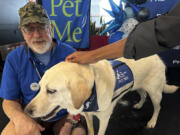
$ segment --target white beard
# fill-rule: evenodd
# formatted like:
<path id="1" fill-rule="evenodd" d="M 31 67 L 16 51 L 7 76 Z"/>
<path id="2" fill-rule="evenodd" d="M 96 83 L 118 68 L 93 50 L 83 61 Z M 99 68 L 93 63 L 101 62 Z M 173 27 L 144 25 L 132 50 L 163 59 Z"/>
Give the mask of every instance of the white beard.
<path id="1" fill-rule="evenodd" d="M 31 42 L 30 48 L 35 52 L 39 54 L 44 54 L 45 53 L 50 49 L 51 45 L 51 41 L 46 41 L 42 43 L 35 43 Z M 33 41 L 33 40 L 32 39 L 32 41 Z"/>

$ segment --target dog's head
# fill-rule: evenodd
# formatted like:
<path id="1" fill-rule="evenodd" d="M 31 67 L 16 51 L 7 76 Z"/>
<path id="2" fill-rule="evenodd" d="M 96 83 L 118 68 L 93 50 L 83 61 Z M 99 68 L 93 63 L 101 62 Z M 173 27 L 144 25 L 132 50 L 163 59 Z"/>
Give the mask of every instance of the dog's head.
<path id="1" fill-rule="evenodd" d="M 58 64 L 47 70 L 39 83 L 40 85 L 40 91 L 34 99 L 26 106 L 25 111 L 27 113 L 32 117 L 39 117 L 45 120 L 47 120 L 55 116 L 56 112 L 60 111 L 62 109 L 66 109 L 72 114 L 76 114 L 81 112 L 83 108 L 83 104 L 91 94 L 91 90 L 94 84 L 94 74 L 89 65 L 82 65 L 74 63 L 62 62 Z"/>

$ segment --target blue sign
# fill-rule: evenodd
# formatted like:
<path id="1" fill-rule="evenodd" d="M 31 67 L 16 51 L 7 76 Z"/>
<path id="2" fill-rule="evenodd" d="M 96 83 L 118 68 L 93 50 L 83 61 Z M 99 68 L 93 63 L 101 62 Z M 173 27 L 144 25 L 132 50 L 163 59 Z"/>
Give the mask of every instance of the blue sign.
<path id="1" fill-rule="evenodd" d="M 61 41 L 70 45 L 74 47 L 75 48 L 89 48 L 89 33 L 90 13 L 90 0 L 43 0 L 42 3 L 43 7 L 46 9 L 49 16 L 53 25 L 54 25 L 54 37 L 61 40 Z"/>
<path id="2" fill-rule="evenodd" d="M 180 0 L 149 0 L 145 3 L 140 5 L 140 7 L 144 7 L 148 8 L 150 12 L 150 17 L 148 18 L 153 18 L 161 14 L 163 14 L 167 12 L 175 6 L 175 4 Z"/>

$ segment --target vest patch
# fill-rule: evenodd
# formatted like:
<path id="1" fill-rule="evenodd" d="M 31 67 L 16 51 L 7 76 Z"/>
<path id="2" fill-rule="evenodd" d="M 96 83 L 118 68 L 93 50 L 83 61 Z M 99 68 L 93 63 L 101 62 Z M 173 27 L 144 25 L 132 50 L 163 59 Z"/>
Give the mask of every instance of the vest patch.
<path id="1" fill-rule="evenodd" d="M 109 61 L 111 64 L 113 68 L 115 75 L 116 80 L 115 85 L 114 93 L 112 101 L 116 98 L 121 94 L 133 86 L 134 78 L 133 80 L 133 75 L 131 69 L 124 63 L 120 61 L 114 60 L 113 61 Z"/>

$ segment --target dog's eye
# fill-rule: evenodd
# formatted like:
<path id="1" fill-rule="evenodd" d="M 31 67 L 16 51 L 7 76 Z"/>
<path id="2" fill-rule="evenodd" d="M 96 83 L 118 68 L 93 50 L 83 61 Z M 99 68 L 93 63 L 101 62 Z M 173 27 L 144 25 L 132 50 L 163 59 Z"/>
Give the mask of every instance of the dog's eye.
<path id="1" fill-rule="evenodd" d="M 49 94 L 53 94 L 54 93 L 58 91 L 54 89 L 51 90 L 47 89 L 47 93 Z"/>

